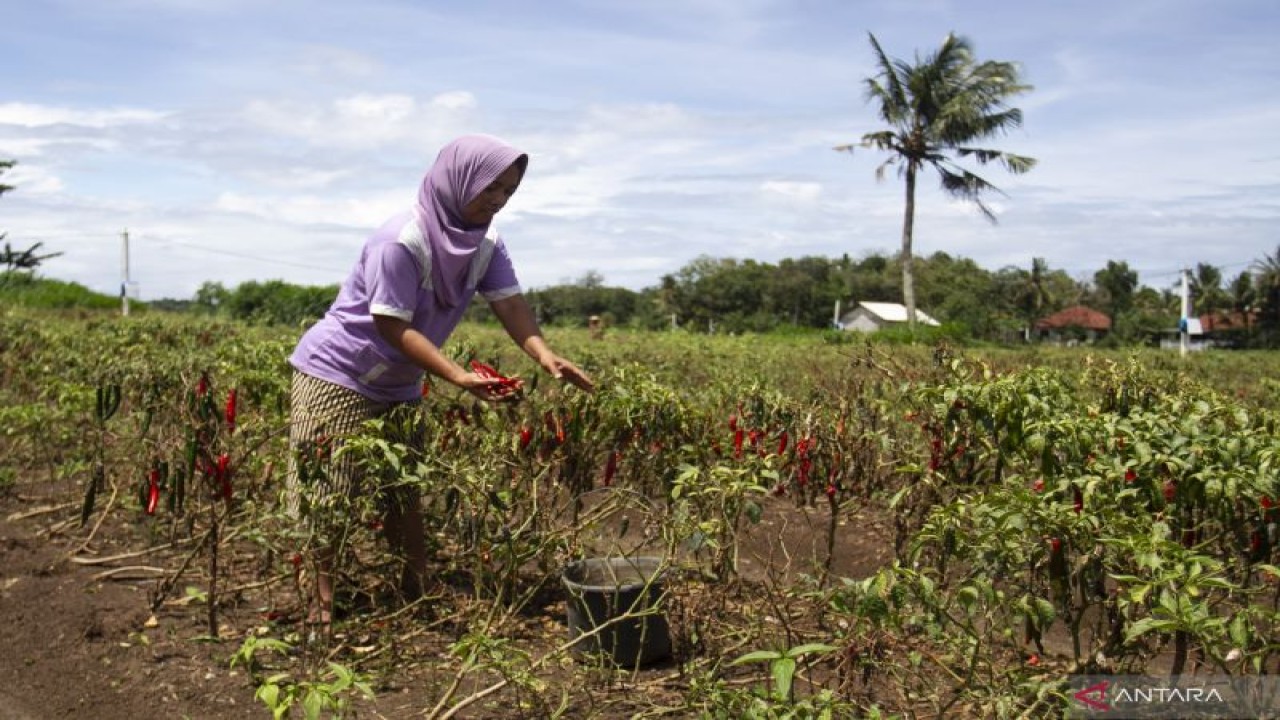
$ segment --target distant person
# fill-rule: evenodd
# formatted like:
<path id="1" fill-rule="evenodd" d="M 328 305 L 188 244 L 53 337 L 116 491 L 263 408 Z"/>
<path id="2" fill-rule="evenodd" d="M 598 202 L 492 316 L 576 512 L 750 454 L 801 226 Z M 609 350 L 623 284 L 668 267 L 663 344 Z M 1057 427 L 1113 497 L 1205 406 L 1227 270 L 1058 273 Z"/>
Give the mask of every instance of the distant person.
<path id="1" fill-rule="evenodd" d="M 421 400 L 424 370 L 491 403 L 518 398 L 519 383 L 506 383 L 457 365 L 440 350 L 461 319 L 475 293 L 481 293 L 513 341 L 548 373 L 590 393 L 594 385 L 588 374 L 549 348 L 523 295 L 505 245 L 490 225 L 523 181 L 529 157 L 494 137 L 470 134 L 444 145 L 420 186 L 416 206 L 389 219 L 367 239 L 359 257 L 326 315 L 304 334 L 292 354 L 290 504 L 296 509 L 300 490 L 309 491 L 312 504 L 318 499 L 364 496 L 375 489 L 363 483 L 352 461 L 334 460 L 327 469 L 328 482 L 302 489 L 297 456 L 318 442 L 353 435 L 369 419 L 388 418 L 388 428 L 407 427 L 406 435 L 394 438 L 422 448 L 421 424 L 412 421 Z M 382 497 L 384 535 L 404 563 L 400 583 L 407 597 L 418 597 L 425 587 L 426 557 L 421 505 L 416 491 L 399 488 Z M 337 538 L 323 537 L 313 559 L 316 577 L 310 582 L 307 622 L 327 624 L 331 618 Z"/>
<path id="2" fill-rule="evenodd" d="M 590 334 L 590 338 L 593 340 L 602 340 L 604 336 L 604 325 L 600 316 L 596 315 L 591 315 L 588 320 L 588 326 Z"/>

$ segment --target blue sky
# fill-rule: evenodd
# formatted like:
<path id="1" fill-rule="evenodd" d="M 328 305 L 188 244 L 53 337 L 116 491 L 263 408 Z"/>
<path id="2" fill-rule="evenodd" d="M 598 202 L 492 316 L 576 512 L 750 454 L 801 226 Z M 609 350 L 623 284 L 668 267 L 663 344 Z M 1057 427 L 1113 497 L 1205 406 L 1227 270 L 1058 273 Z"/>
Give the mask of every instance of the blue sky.
<path id="1" fill-rule="evenodd" d="M 2 178 L 18 188 L 0 199 L 0 229 L 18 249 L 38 241 L 64 255 L 45 264 L 44 274 L 114 293 L 120 283 L 121 230 L 131 233 L 131 274 L 141 298 L 190 297 L 201 283 L 277 279 L 306 284 L 336 284 L 346 275 L 367 232 L 413 200 L 420 179 L 442 143 L 467 131 L 497 134 L 531 154 L 530 174 L 499 221 L 525 287 L 543 287 L 600 272 L 607 284 L 642 289 L 701 255 L 758 259 L 896 253 L 901 239 L 902 187 L 894 175 L 876 183 L 877 153 L 831 150 L 881 126 L 861 82 L 875 72 L 868 31 L 896 58 L 928 53 L 951 31 L 970 38 L 980 59 L 1017 61 L 1034 91 L 1017 99 L 1025 125 L 988 145 L 1035 157 L 1040 165 L 1023 177 L 983 171 L 1007 196 L 990 196 L 998 225 L 938 192 L 932 175 L 919 188 L 916 253 L 950 252 L 993 270 L 1041 258 L 1083 280 L 1111 260 L 1127 261 L 1149 287 L 1170 287 L 1180 267 L 1217 264 L 1228 280 L 1280 246 L 1280 4 L 1273 0 L 922 0 L 717 0 L 434 2 L 423 0 L 0 0 L 0 156 L 20 163 Z"/>

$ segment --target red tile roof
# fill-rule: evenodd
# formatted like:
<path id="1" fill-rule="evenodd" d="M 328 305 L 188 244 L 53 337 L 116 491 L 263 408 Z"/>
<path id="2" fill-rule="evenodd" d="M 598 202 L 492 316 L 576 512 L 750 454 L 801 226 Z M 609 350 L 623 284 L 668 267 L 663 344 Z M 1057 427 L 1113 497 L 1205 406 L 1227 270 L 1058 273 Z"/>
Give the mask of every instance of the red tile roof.
<path id="1" fill-rule="evenodd" d="M 1073 306 L 1050 315 L 1037 321 L 1035 325 L 1036 330 L 1076 327 L 1092 330 L 1107 331 L 1111 326 L 1111 320 L 1104 314 L 1084 306 Z"/>
<path id="2" fill-rule="evenodd" d="M 1258 315 L 1257 311 L 1251 311 L 1247 318 L 1244 313 L 1233 311 L 1228 312 L 1221 311 L 1214 313 L 1204 314 L 1200 316 L 1201 327 L 1204 332 L 1220 331 L 1246 328 L 1256 325 L 1258 321 Z"/>

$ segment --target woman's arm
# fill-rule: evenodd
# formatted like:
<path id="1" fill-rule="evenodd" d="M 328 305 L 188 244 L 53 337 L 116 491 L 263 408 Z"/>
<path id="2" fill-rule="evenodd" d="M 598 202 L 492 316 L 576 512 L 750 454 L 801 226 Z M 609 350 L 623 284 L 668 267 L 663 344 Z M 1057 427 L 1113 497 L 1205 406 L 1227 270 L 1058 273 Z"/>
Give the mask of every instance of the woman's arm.
<path id="1" fill-rule="evenodd" d="M 445 356 L 428 338 L 405 321 L 391 316 L 373 315 L 375 325 L 381 337 L 412 362 L 425 370 L 486 400 L 499 400 L 509 395 L 510 391 L 501 385 L 499 380 L 488 378 L 466 370 Z"/>
<path id="2" fill-rule="evenodd" d="M 591 392 L 594 388 L 594 384 L 590 377 L 571 362 L 557 355 L 547 344 L 541 333 L 533 313 L 523 295 L 518 294 L 491 303 L 491 308 L 513 341 L 528 355 L 537 362 L 553 377 L 566 380 L 584 391 Z"/>

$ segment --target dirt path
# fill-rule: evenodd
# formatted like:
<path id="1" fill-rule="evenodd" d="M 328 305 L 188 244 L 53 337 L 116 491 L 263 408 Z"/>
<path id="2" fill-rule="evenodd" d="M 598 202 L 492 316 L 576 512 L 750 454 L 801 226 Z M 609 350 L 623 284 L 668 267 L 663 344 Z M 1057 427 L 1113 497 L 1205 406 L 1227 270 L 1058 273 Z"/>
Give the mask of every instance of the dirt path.
<path id="1" fill-rule="evenodd" d="M 75 717 L 144 719 L 185 717 L 218 719 L 261 716 L 261 708 L 252 706 L 252 692 L 243 680 L 209 668 L 226 667 L 225 661 L 216 661 L 214 648 L 189 641 L 195 633 L 175 626 L 176 618 L 159 617 L 156 627 L 148 627 L 146 588 L 153 583 L 94 579 L 104 568 L 75 564 L 67 558 L 78 543 L 61 536 L 45 537 L 46 529 L 70 517 L 74 510 L 22 518 L 16 516 L 31 511 L 33 503 L 10 497 L 0 502 L 0 649 L 0 677 L 6 678 L 0 701 L 0 717 L 18 720 Z"/>

